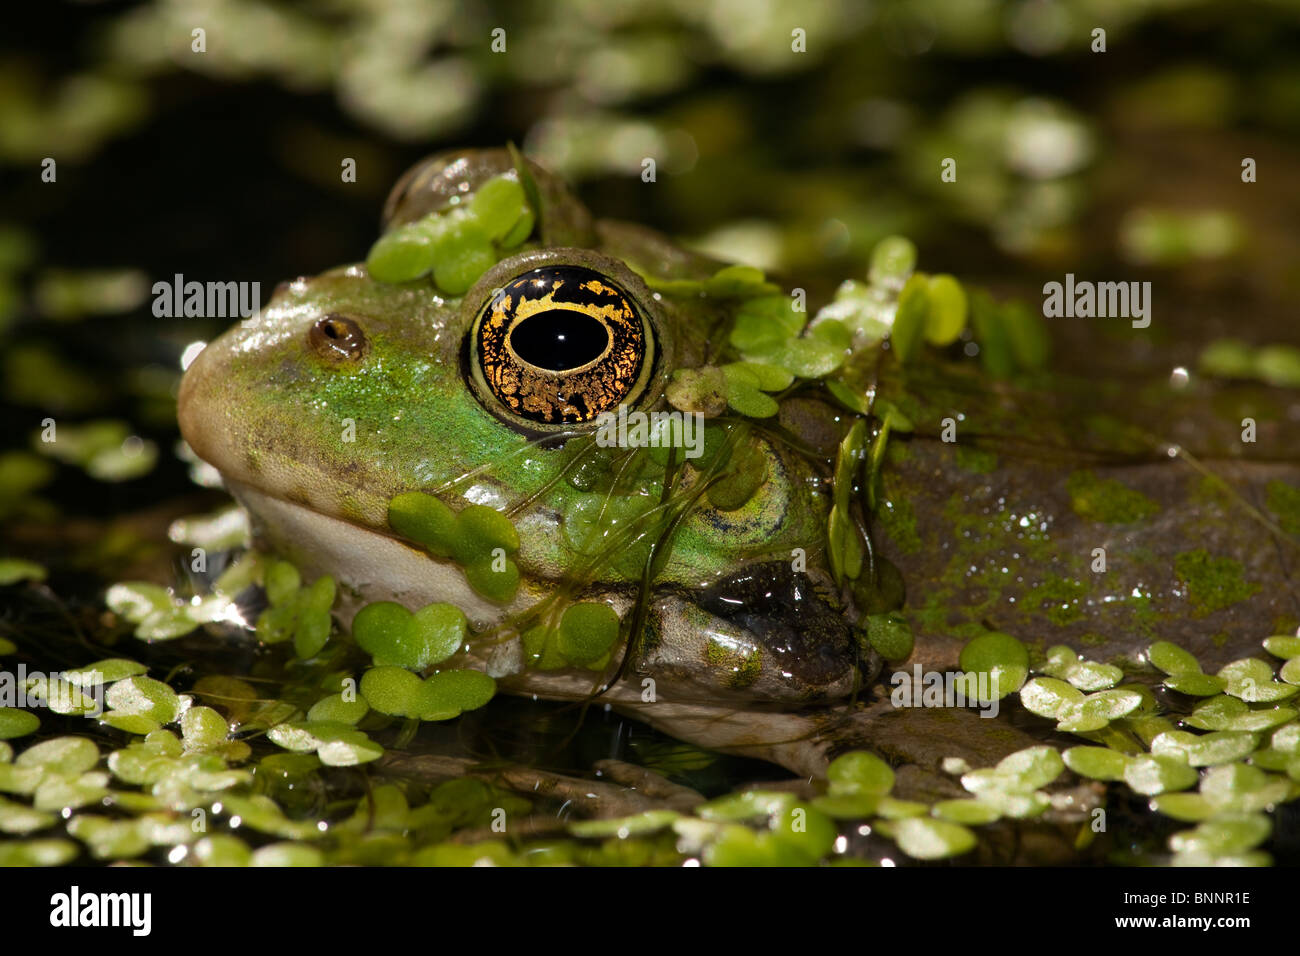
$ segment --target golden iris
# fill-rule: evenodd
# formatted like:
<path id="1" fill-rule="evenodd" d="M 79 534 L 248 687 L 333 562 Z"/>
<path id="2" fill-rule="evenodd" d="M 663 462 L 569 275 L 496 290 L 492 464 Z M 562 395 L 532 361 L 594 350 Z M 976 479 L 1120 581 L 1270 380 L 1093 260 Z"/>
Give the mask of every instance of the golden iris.
<path id="1" fill-rule="evenodd" d="M 627 400 L 646 368 L 652 332 L 626 292 L 600 273 L 581 266 L 557 265 L 538 268 L 519 276 L 495 293 L 482 309 L 470 333 L 471 362 L 476 377 L 511 415 L 544 425 L 569 425 L 589 422 Z"/>

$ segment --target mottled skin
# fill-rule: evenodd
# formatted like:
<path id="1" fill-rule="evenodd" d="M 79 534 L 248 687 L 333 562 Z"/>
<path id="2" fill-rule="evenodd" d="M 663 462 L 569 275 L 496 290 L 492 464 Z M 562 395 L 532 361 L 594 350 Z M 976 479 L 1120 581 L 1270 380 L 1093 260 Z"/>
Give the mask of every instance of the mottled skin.
<path id="1" fill-rule="evenodd" d="M 500 677 L 509 692 L 575 700 L 589 696 L 603 675 L 586 670 L 522 671 L 510 617 L 551 596 L 607 601 L 623 616 L 632 609 L 647 541 L 621 542 L 586 575 L 565 524 L 591 495 L 564 480 L 577 444 L 531 440 L 493 414 L 466 384 L 461 354 L 465 332 L 490 292 L 536 264 L 575 264 L 599 270 L 630 292 L 658 328 L 663 359 L 639 408 L 661 407 L 668 374 L 716 359 L 732 304 L 652 295 L 638 276 L 702 279 L 718 267 L 637 226 L 595 222 L 555 179 L 534 168 L 543 199 L 540 241 L 495 266 L 461 299 L 441 298 L 426 281 L 395 285 L 373 281 L 362 266 L 343 267 L 281 288 L 262 314 L 213 342 L 186 373 L 180 397 L 181 429 L 198 454 L 218 467 L 255 518 L 262 540 L 312 573 L 332 573 L 345 585 L 344 621 L 365 601 L 395 599 L 415 608 L 436 599 L 462 605 L 476 630 L 508 638 L 474 644 L 467 661 Z M 895 441 L 883 485 L 890 503 L 873 522 L 879 551 L 901 566 L 918 641 L 914 660 L 927 669 L 953 670 L 963 641 L 985 625 L 1008 631 L 1038 650 L 1064 641 L 1090 657 L 1140 666 L 1141 651 L 1157 636 L 1177 640 L 1213 664 L 1259 652 L 1257 640 L 1300 621 L 1293 579 L 1297 547 L 1260 508 L 1270 480 L 1300 485 L 1294 443 L 1267 425 L 1244 461 L 1233 417 L 1214 414 L 1224 395 L 1063 378 L 993 385 L 968 363 L 934 362 L 901 373 L 887 361 L 860 373 L 914 417 L 917 433 Z M 893 709 L 886 694 L 859 687 L 878 664 L 861 658 L 851 632 L 861 612 L 831 584 L 824 553 L 827 468 L 845 424 L 831 406 L 808 396 L 784 401 L 779 422 L 815 449 L 808 457 L 754 432 L 767 477 L 751 500 L 729 512 L 699 500 L 653 584 L 645 633 L 625 678 L 602 698 L 673 734 L 713 748 L 771 759 L 802 775 L 821 776 L 830 755 L 866 745 L 907 766 L 898 781 L 902 795 L 952 796 L 960 789 L 937 768 L 946 755 L 984 766 L 1049 734 L 1049 725 L 980 718 L 973 710 Z M 513 605 L 502 609 L 469 591 L 458 568 L 399 541 L 386 524 L 388 498 L 413 489 L 436 494 L 455 509 L 470 501 L 506 510 L 518 527 L 523 584 Z M 409 174 L 388 202 L 387 221 L 409 222 L 510 164 L 502 150 L 441 157 Z M 1174 573 L 1177 555 L 1198 549 L 1239 563 L 1245 583 L 1206 595 Z M 1075 501 L 1080 469 L 1143 493 L 1156 507 L 1108 523 L 1107 503 Z M 348 317 L 365 332 L 365 354 L 339 361 L 311 348 L 310 329 L 331 312 Z M 615 496 L 634 514 L 659 502 L 663 472 L 647 466 Z M 1171 440 L 1193 451 L 1234 488 L 1237 499 L 1164 447 Z M 957 445 L 938 440 L 943 417 L 960 420 Z M 805 575 L 788 571 L 795 547 L 808 555 Z M 658 682 L 655 703 L 640 696 L 645 676 Z M 1097 547 L 1107 550 L 1107 572 L 1090 570 Z M 779 594 L 797 590 L 803 603 L 792 608 Z"/>

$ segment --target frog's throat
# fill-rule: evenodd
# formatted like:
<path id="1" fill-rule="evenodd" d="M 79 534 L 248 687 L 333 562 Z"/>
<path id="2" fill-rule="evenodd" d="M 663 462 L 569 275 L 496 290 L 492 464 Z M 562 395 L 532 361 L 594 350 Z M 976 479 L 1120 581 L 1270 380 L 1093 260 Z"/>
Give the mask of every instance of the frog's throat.
<path id="1" fill-rule="evenodd" d="M 800 602 L 773 615 L 737 613 L 725 607 L 762 582 L 748 568 L 714 588 L 697 590 L 668 587 L 657 593 L 652 614 L 656 636 L 636 662 L 676 696 L 720 703 L 726 699 L 749 706 L 761 701 L 787 706 L 841 699 L 874 678 L 880 661 L 858 658 L 844 624 L 814 598 L 803 577 L 785 582 Z M 259 543 L 293 561 L 309 578 L 326 574 L 339 577 L 340 593 L 339 616 L 346 626 L 364 603 L 391 600 L 413 609 L 438 601 L 457 604 L 479 634 L 509 621 L 549 596 L 554 583 L 524 576 L 515 599 L 505 607 L 485 600 L 470 588 L 461 569 L 390 536 L 337 518 L 229 479 L 229 489 L 251 514 Z M 513 677 L 512 692 L 561 699 L 581 698 L 590 695 L 597 675 L 586 671 L 578 686 L 567 687 L 561 673 L 526 670 L 519 640 L 472 644 L 467 662 L 497 678 Z M 634 609 L 635 588 L 608 586 L 589 598 L 604 601 L 622 618 Z M 776 573 L 769 580 L 770 590 L 778 590 Z"/>
<path id="2" fill-rule="evenodd" d="M 513 603 L 504 606 L 486 600 L 471 589 L 459 568 L 449 562 L 437 561 L 422 551 L 388 535 L 266 493 L 242 482 L 226 479 L 229 490 L 253 517 L 255 536 L 270 549 L 295 563 L 309 577 L 339 574 L 339 569 L 346 569 L 341 615 L 346 626 L 363 603 L 388 599 L 415 608 L 437 600 L 458 605 L 477 629 L 495 626 L 536 602 L 536 585 L 524 579 Z"/>

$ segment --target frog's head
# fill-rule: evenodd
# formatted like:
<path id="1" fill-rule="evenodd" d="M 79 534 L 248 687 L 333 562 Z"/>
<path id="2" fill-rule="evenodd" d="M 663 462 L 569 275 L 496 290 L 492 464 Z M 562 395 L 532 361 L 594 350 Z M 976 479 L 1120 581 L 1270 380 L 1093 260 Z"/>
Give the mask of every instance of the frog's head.
<path id="1" fill-rule="evenodd" d="M 589 691 L 609 659 L 575 661 L 553 645 L 515 639 L 528 627 L 553 636 L 573 602 L 607 603 L 638 638 L 631 671 L 679 699 L 802 702 L 843 697 L 870 671 L 855 637 L 853 601 L 835 583 L 826 561 L 826 463 L 843 431 L 836 414 L 815 398 L 786 397 L 779 415 L 760 421 L 731 414 L 706 387 L 674 405 L 673 372 L 701 367 L 717 357 L 736 302 L 679 291 L 719 268 L 638 227 L 595 222 L 559 181 L 530 163 L 518 168 L 504 149 L 438 156 L 417 166 L 396 186 L 384 213 L 388 248 L 376 247 L 369 261 L 282 285 L 262 311 L 207 346 L 185 373 L 179 400 L 180 428 L 197 454 L 218 468 L 268 544 L 309 570 L 336 575 L 352 605 L 390 598 L 414 608 L 436 600 L 457 604 L 484 637 L 470 647 L 489 670 L 541 695 L 582 676 Z M 419 546 L 395 532 L 389 501 L 412 491 L 442 503 L 415 522 L 449 521 L 452 537 Z M 692 414 L 648 433 L 637 413 L 671 413 L 684 405 L 710 413 L 701 433 Z M 463 520 L 469 506 L 494 509 L 514 526 Z M 421 272 L 409 281 L 378 281 L 373 273 Z M 650 434 L 673 436 L 674 447 L 644 447 Z"/>

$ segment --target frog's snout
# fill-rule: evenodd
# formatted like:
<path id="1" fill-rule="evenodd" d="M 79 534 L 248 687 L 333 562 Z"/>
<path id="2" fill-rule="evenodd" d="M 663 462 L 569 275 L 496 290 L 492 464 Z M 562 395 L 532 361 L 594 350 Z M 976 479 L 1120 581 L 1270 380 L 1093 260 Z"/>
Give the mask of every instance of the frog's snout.
<path id="1" fill-rule="evenodd" d="M 182 437 L 199 457 L 219 467 L 224 466 L 226 456 L 221 453 L 221 438 L 228 416 L 236 414 L 234 404 L 221 386 L 223 381 L 229 377 L 225 351 L 210 344 L 195 357 L 182 376 L 177 401 L 177 415 Z"/>

